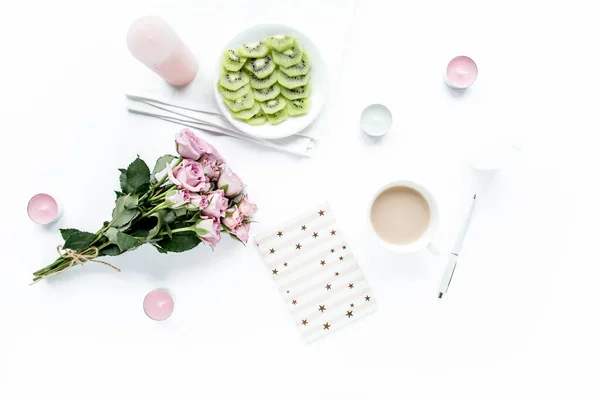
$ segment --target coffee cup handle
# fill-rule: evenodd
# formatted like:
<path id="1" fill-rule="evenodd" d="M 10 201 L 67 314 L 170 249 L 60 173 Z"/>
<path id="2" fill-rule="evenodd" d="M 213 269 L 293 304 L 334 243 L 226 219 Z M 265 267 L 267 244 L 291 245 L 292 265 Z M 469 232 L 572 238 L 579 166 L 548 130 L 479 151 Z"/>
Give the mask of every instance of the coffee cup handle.
<path id="1" fill-rule="evenodd" d="M 432 255 L 437 256 L 441 253 L 439 251 L 431 242 L 429 243 L 428 243 L 426 247 L 427 249 Z"/>

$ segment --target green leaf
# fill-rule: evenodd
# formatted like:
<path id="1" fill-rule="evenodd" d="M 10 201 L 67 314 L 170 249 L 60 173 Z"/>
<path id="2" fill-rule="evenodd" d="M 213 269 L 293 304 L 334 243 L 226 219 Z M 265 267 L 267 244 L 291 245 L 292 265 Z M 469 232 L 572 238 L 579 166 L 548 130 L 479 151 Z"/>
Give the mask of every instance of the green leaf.
<path id="1" fill-rule="evenodd" d="M 169 237 L 170 238 L 174 237 L 173 236 L 172 231 L 168 224 L 165 224 L 165 230 L 167 234 Z"/>
<path id="2" fill-rule="evenodd" d="M 227 184 L 224 185 L 218 189 L 222 189 L 225 193 L 228 189 L 229 185 Z"/>
<path id="3" fill-rule="evenodd" d="M 155 244 L 152 244 L 154 248 L 156 248 L 159 253 L 163 254 L 167 254 L 168 252 L 168 251 Z"/>
<path id="4" fill-rule="evenodd" d="M 120 173 L 121 171 L 120 178 L 120 183 L 121 189 L 123 193 L 128 194 L 132 193 L 135 189 L 129 184 L 127 176 L 127 170 L 125 169 L 119 169 Z"/>
<path id="5" fill-rule="evenodd" d="M 147 240 L 150 240 L 156 237 L 160 232 L 163 225 L 164 219 L 167 212 L 166 210 L 162 210 L 157 212 L 150 215 L 150 217 L 153 217 L 157 219 L 157 223 L 150 231 L 147 237 Z"/>
<path id="6" fill-rule="evenodd" d="M 139 239 L 121 232 L 115 228 L 110 228 L 105 234 L 111 243 L 116 244 L 121 252 L 124 252 L 128 250 L 141 244 L 142 243 Z"/>
<path id="7" fill-rule="evenodd" d="M 162 171 L 166 168 L 166 164 L 171 162 L 178 157 L 171 155 L 168 154 L 161 157 L 157 160 L 154 168 L 152 172 L 152 176 Z"/>
<path id="8" fill-rule="evenodd" d="M 202 228 L 194 228 L 195 231 L 198 236 L 204 236 L 209 234 L 210 233 L 209 231 Z"/>
<path id="9" fill-rule="evenodd" d="M 72 235 L 80 232 L 79 230 L 75 229 L 67 228 L 69 229 L 60 229 L 60 232 L 63 239 L 64 240 L 66 241 Z"/>
<path id="10" fill-rule="evenodd" d="M 197 235 L 193 232 L 177 232 L 172 235 L 172 238 L 164 239 L 156 243 L 164 250 L 170 252 L 184 252 L 190 250 L 194 248 L 201 242 Z"/>
<path id="11" fill-rule="evenodd" d="M 123 253 L 117 245 L 113 244 L 110 245 L 101 250 L 99 254 L 102 256 L 115 256 L 119 255 Z"/>
<path id="12" fill-rule="evenodd" d="M 165 223 L 171 223 L 175 221 L 177 217 L 175 212 L 171 210 L 172 211 L 168 211 L 165 215 L 164 220 Z"/>
<path id="13" fill-rule="evenodd" d="M 63 247 L 66 249 L 70 249 L 78 252 L 87 249 L 97 236 L 92 233 L 86 232 L 77 232 L 70 235 L 66 241 Z"/>
<path id="14" fill-rule="evenodd" d="M 129 224 L 139 213 L 139 212 L 136 208 L 138 204 L 138 196 L 126 195 L 117 199 L 115 207 L 113 211 L 112 217 L 113 217 L 111 225 L 117 228 L 121 228 Z"/>
<path id="15" fill-rule="evenodd" d="M 146 163 L 138 157 L 128 167 L 126 173 L 126 180 L 128 185 L 132 188 L 134 193 L 144 193 L 148 191 L 150 184 L 150 171 Z"/>

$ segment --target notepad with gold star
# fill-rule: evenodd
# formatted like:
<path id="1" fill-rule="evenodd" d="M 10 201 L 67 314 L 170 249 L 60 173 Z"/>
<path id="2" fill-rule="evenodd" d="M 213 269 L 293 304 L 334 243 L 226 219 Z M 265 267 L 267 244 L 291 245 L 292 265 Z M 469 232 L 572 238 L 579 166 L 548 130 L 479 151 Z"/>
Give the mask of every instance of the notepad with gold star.
<path id="1" fill-rule="evenodd" d="M 260 234 L 254 238 L 259 252 L 265 265 L 303 338 L 308 342 L 325 335 L 375 311 L 376 307 L 376 300 L 344 236 L 340 230 L 329 205 L 325 204 L 319 207 L 313 208 L 292 219 Z"/>

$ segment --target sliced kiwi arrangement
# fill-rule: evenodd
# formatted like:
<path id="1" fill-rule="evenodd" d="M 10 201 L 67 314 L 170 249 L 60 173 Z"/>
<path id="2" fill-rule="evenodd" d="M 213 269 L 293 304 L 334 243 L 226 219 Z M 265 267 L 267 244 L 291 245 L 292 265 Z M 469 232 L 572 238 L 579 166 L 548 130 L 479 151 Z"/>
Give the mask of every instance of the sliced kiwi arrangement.
<path id="1" fill-rule="evenodd" d="M 274 125 L 284 122 L 287 118 L 304 115 L 310 110 L 311 104 L 310 95 L 312 87 L 310 81 L 311 59 L 297 39 L 291 35 L 284 34 L 271 36 L 260 42 L 245 44 L 236 49 L 227 49 L 223 55 L 222 70 L 218 84 L 218 90 L 233 117 L 254 126 L 270 123 Z"/>

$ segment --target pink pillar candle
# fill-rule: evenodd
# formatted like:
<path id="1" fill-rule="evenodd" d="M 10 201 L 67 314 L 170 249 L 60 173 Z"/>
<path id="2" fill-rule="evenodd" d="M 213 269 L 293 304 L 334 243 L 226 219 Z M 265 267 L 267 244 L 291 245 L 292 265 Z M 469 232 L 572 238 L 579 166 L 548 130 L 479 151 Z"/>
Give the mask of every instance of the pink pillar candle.
<path id="1" fill-rule="evenodd" d="M 145 16 L 132 23 L 127 35 L 127 43 L 129 50 L 133 56 L 173 86 L 184 86 L 190 83 L 196 76 L 198 69 L 197 60 L 190 50 L 168 24 L 158 16 Z"/>
<path id="2" fill-rule="evenodd" d="M 36 223 L 44 225 L 51 223 L 59 218 L 59 205 L 53 197 L 45 193 L 41 193 L 33 196 L 30 200 L 27 207 L 27 212 L 31 220 Z"/>
<path id="3" fill-rule="evenodd" d="M 174 303 L 172 298 L 166 290 L 157 289 L 148 293 L 144 299 L 143 306 L 146 315 L 153 320 L 160 321 L 166 320 L 172 314 L 174 307 Z"/>
<path id="4" fill-rule="evenodd" d="M 478 69 L 476 64 L 471 58 L 464 56 L 459 56 L 452 59 L 449 63 L 446 69 L 445 80 L 446 84 L 451 88 L 460 90 L 465 89 L 472 85 L 476 79 L 478 74 Z"/>

